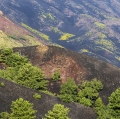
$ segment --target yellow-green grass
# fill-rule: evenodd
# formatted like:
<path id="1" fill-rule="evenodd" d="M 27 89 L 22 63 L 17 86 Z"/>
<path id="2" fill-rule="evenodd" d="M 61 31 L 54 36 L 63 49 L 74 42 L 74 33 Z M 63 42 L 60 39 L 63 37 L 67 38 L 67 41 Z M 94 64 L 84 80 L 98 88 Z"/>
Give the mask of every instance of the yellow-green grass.
<path id="1" fill-rule="evenodd" d="M 105 29 L 106 27 L 107 26 L 103 23 L 98 22 L 94 22 L 94 23 L 97 27 L 101 29 Z"/>
<path id="2" fill-rule="evenodd" d="M 49 27 L 53 30 L 53 32 L 60 34 L 63 34 L 63 32 L 57 28 L 52 26 Z"/>
<path id="3" fill-rule="evenodd" d="M 75 36 L 74 34 L 66 33 L 64 33 L 60 38 L 60 40 L 67 40 Z"/>
<path id="4" fill-rule="evenodd" d="M 114 51 L 115 49 L 114 43 L 112 41 L 104 39 L 97 39 L 99 40 L 95 40 L 94 43 L 98 45 L 101 45 L 101 47 L 104 47 L 110 50 L 110 51 Z"/>
<path id="5" fill-rule="evenodd" d="M 34 33 L 38 35 L 44 39 L 46 40 L 50 40 L 49 36 L 45 34 L 34 29 L 30 27 L 23 23 L 21 23 L 22 26 Z"/>
<path id="6" fill-rule="evenodd" d="M 85 53 L 90 52 L 86 49 L 81 49 L 80 51 L 81 53 Z"/>
<path id="7" fill-rule="evenodd" d="M 0 49 L 3 48 L 7 48 L 18 47 L 22 47 L 23 45 L 24 44 L 17 42 L 19 41 L 12 40 L 14 39 L 8 38 L 8 37 L 4 32 L 0 30 Z"/>
<path id="8" fill-rule="evenodd" d="M 27 35 L 23 37 L 26 39 L 28 39 L 29 44 L 28 42 L 28 44 L 33 46 L 36 45 L 41 45 L 43 44 L 38 41 L 34 39 L 35 38 L 29 35 Z"/>
<path id="9" fill-rule="evenodd" d="M 119 61 L 120 61 L 120 57 L 119 56 L 115 56 L 115 58 Z"/>
<path id="10" fill-rule="evenodd" d="M 98 37 L 98 38 L 103 39 L 107 38 L 107 36 L 103 33 L 99 32 Z"/>

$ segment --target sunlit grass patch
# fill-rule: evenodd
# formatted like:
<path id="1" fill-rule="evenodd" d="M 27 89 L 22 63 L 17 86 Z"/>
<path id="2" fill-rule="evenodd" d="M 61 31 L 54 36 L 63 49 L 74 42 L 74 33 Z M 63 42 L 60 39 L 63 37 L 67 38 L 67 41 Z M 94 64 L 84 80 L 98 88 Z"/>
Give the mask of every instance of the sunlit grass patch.
<path id="1" fill-rule="evenodd" d="M 86 49 L 81 49 L 80 51 L 81 53 L 85 53 L 90 52 Z"/>
<path id="2" fill-rule="evenodd" d="M 103 23 L 98 22 L 94 22 L 94 23 L 97 27 L 101 29 L 105 29 L 106 27 L 107 26 Z"/>
<path id="3" fill-rule="evenodd" d="M 34 29 L 30 27 L 23 23 L 21 23 L 22 26 L 34 33 L 38 35 L 44 39 L 46 40 L 50 40 L 49 36 L 45 34 Z"/>
<path id="4" fill-rule="evenodd" d="M 74 34 L 64 33 L 60 38 L 60 40 L 67 40 L 75 36 Z"/>
<path id="5" fill-rule="evenodd" d="M 98 45 L 101 45 L 102 48 L 102 46 L 112 51 L 116 50 L 115 49 L 114 43 L 112 41 L 104 39 L 97 39 L 99 40 L 95 40 L 94 43 Z"/>

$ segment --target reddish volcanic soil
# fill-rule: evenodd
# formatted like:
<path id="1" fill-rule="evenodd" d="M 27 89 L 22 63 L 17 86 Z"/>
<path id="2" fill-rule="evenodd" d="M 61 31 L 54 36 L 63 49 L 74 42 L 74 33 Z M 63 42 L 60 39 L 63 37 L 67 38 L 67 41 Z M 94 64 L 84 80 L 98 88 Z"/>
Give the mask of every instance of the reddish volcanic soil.
<path id="1" fill-rule="evenodd" d="M 4 33 L 13 35 L 20 36 L 21 34 L 25 34 L 27 35 L 30 33 L 28 31 L 22 28 L 20 28 L 20 26 L 15 24 L 14 22 L 10 21 L 7 17 L 0 15 L 0 31 L 1 29 Z"/>
<path id="2" fill-rule="evenodd" d="M 98 60 L 98 59 L 87 56 L 86 55 L 77 53 L 63 48 L 61 48 L 50 46 L 36 46 L 34 47 L 16 48 L 14 48 L 14 51 L 16 51 L 20 52 L 20 54 L 26 55 L 30 60 L 33 64 L 41 68 L 45 74 L 48 79 L 50 79 L 55 70 L 60 70 L 61 74 L 62 82 L 66 81 L 69 77 L 74 79 L 75 80 L 77 84 L 82 82 L 84 80 L 91 80 L 94 78 L 101 80 L 104 86 L 103 90 L 101 92 L 101 96 L 106 104 L 108 100 L 108 97 L 114 90 L 120 86 L 120 70 L 117 68 L 102 61 Z M 61 82 L 59 82 L 56 84 L 52 82 L 52 89 L 50 89 L 54 92 L 60 93 L 59 92 L 59 90 Z"/>

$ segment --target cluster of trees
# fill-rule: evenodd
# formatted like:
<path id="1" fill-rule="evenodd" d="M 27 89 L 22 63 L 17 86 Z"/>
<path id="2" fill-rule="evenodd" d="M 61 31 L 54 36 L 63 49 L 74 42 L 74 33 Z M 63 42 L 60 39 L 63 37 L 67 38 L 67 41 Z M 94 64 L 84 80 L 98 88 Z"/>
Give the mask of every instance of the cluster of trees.
<path id="1" fill-rule="evenodd" d="M 22 56 L 18 53 L 12 53 L 14 52 L 10 49 L 4 49 L 6 50 L 2 50 L 2 52 L 0 56 L 0 62 L 5 64 L 8 67 L 4 70 L 0 70 L 0 77 L 4 78 L 19 84 L 26 86 L 26 87 L 38 90 L 46 90 L 48 85 L 48 80 L 45 79 L 45 75 L 43 73 L 40 68 L 37 67 L 32 65 L 25 56 Z"/>
<path id="2" fill-rule="evenodd" d="M 11 108 L 10 107 L 10 112 L 11 113 L 5 112 L 0 113 L 0 118 L 3 119 L 36 119 L 36 113 L 37 111 L 33 108 L 33 104 L 28 101 L 23 99 L 24 98 L 20 98 L 15 101 L 12 101 Z M 64 106 L 64 105 L 59 104 L 55 104 L 52 110 L 49 110 L 47 114 L 46 113 L 44 118 L 41 119 L 71 119 L 68 116 L 69 110 L 70 112 L 69 108 L 65 107 Z"/>
<path id="3" fill-rule="evenodd" d="M 99 96 L 99 91 L 102 90 L 103 86 L 101 82 L 102 81 L 96 80 L 98 79 L 94 79 L 91 81 L 85 81 L 82 83 L 78 85 L 77 86 L 74 80 L 69 78 L 67 82 L 63 83 L 61 86 L 60 94 L 59 97 L 63 100 L 61 101 L 67 102 L 71 102 L 73 101 L 78 103 L 83 104 L 87 106 L 92 106 L 96 100 Z"/>
<path id="4" fill-rule="evenodd" d="M 98 116 L 98 118 L 96 119 L 120 119 L 120 88 L 117 88 L 119 89 L 115 89 L 117 90 L 111 94 L 109 98 L 109 102 L 108 105 L 105 106 L 103 103 L 102 99 L 100 98 L 97 99 L 95 103 L 95 107 L 94 108 Z"/>

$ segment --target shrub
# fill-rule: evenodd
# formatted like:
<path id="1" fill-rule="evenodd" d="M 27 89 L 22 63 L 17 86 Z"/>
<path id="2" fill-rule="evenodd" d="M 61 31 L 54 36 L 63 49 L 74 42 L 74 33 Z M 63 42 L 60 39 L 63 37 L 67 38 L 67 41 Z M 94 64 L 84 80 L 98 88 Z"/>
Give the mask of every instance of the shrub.
<path id="1" fill-rule="evenodd" d="M 99 97 L 95 102 L 95 104 L 94 109 L 98 117 L 96 118 L 99 119 L 110 119 L 109 111 L 107 107 L 107 106 L 104 105 L 101 98 Z"/>
<path id="2" fill-rule="evenodd" d="M 24 56 L 22 56 L 18 53 L 17 52 L 15 53 L 14 54 L 12 49 L 5 49 L 1 51 L 0 57 L 0 61 L 1 63 L 5 63 L 7 66 L 11 67 L 15 67 L 19 65 L 20 66 L 21 65 L 25 65 L 23 64 L 28 63 L 28 59 Z"/>
<path id="3" fill-rule="evenodd" d="M 79 86 L 80 89 L 84 89 L 85 87 L 89 87 L 98 91 L 99 91 L 103 89 L 103 85 L 101 81 L 96 79 L 95 77 L 92 81 L 86 81 L 88 80 L 85 81 L 81 84 Z"/>
<path id="4" fill-rule="evenodd" d="M 59 96 L 62 100 L 62 101 L 66 102 L 70 102 L 74 101 L 74 97 L 75 98 L 77 94 L 78 86 L 76 85 L 74 80 L 70 78 L 66 81 L 68 82 L 63 83 L 61 86 L 60 92 L 60 96 Z"/>
<path id="5" fill-rule="evenodd" d="M 18 40 L 20 39 L 16 36 L 12 35 L 8 35 L 8 37 L 14 39 L 14 40 Z"/>
<path id="6" fill-rule="evenodd" d="M 110 111 L 110 115 L 116 119 L 120 119 L 120 88 L 119 88 L 114 92 L 113 92 L 109 98 L 109 101 L 108 108 Z"/>
<path id="7" fill-rule="evenodd" d="M 9 49 L 5 49 L 1 50 L 0 59 L 0 63 L 6 63 L 7 57 L 13 53 L 12 49 L 8 48 Z"/>
<path id="8" fill-rule="evenodd" d="M 41 90 L 40 92 L 53 96 L 57 95 L 56 94 L 51 92 L 47 90 Z"/>
<path id="9" fill-rule="evenodd" d="M 0 114 L 1 118 L 2 119 L 8 119 L 7 117 L 9 117 L 9 119 L 32 119 L 36 119 L 35 113 L 37 112 L 37 111 L 33 109 L 33 104 L 28 101 L 27 101 L 22 98 L 17 99 L 16 101 L 12 101 L 11 107 L 10 110 L 11 108 L 11 113 L 9 114 L 8 112 L 4 112 Z"/>
<path id="10" fill-rule="evenodd" d="M 65 108 L 64 105 L 59 104 L 55 104 L 52 110 L 51 110 L 47 112 L 49 113 L 45 114 L 45 118 L 41 118 L 44 119 L 71 119 L 68 117 L 69 109 L 70 108 Z"/>
<path id="11" fill-rule="evenodd" d="M 10 80 L 11 80 L 17 83 L 25 86 L 29 88 L 40 90 L 46 90 L 48 85 L 48 80 L 45 80 L 45 77 L 43 73 L 40 68 L 33 66 L 29 63 L 27 58 L 24 56 L 22 56 L 18 53 L 13 53 L 12 49 L 5 49 L 3 50 L 2 51 L 0 57 L 0 62 L 2 62 L 6 64 L 8 66 L 10 67 L 6 68 L 6 70 L 0 70 L 0 77 Z"/>
<path id="12" fill-rule="evenodd" d="M 20 38 L 20 39 L 25 41 L 26 39 L 27 38 L 21 37 Z"/>
<path id="13" fill-rule="evenodd" d="M 98 97 L 99 95 L 99 91 L 102 90 L 103 86 L 101 82 L 102 81 L 96 80 L 98 79 L 94 79 L 91 81 L 85 81 L 81 84 L 79 86 L 80 90 L 78 92 L 78 96 L 77 94 L 76 100 L 78 103 L 83 104 L 87 106 L 92 106 Z"/>
<path id="14" fill-rule="evenodd" d="M 1 112 L 0 115 L 0 119 L 9 119 L 10 115 L 8 112 Z"/>
<path id="15" fill-rule="evenodd" d="M 0 85 L 2 87 L 6 86 L 5 85 L 4 82 L 1 82 Z"/>
<path id="16" fill-rule="evenodd" d="M 60 71 L 57 70 L 57 72 L 56 70 L 52 76 L 52 80 L 55 81 L 60 81 L 61 80 L 60 75 Z"/>
<path id="17" fill-rule="evenodd" d="M 94 110 L 95 108 L 96 113 L 98 116 L 98 118 L 96 119 L 120 119 L 120 89 L 119 87 L 116 91 L 111 94 L 109 98 L 109 102 L 107 106 L 104 105 L 101 98 L 99 98 L 96 100 Z"/>
<path id="18" fill-rule="evenodd" d="M 9 67 L 5 70 L 0 70 L 0 76 L 3 78 L 7 78 L 5 79 L 11 80 L 19 84 L 26 86 L 26 87 L 38 90 L 46 90 L 48 85 L 48 80 L 45 80 L 45 77 L 43 73 L 40 68 L 33 66 L 29 63 L 26 64 L 20 67 L 10 67 L 9 69 Z"/>
<path id="19" fill-rule="evenodd" d="M 79 91 L 77 97 L 76 96 L 76 101 L 81 104 L 83 104 L 87 106 L 92 106 L 93 102 L 93 100 L 94 100 L 98 97 L 99 93 L 95 90 L 89 87 L 85 87 L 85 88 Z"/>
<path id="20" fill-rule="evenodd" d="M 41 99 L 41 95 L 37 93 L 36 93 L 32 96 L 36 99 Z"/>

